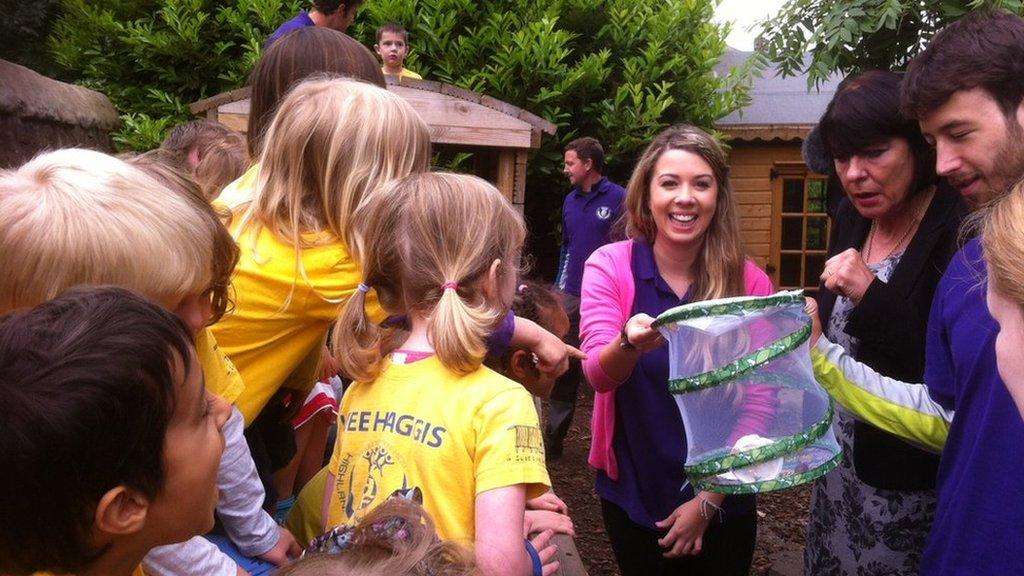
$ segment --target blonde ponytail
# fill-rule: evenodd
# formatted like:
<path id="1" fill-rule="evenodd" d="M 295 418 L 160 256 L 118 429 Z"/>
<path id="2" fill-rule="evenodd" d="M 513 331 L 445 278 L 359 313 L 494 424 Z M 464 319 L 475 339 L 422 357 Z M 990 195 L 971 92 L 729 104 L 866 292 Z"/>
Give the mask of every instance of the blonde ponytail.
<path id="1" fill-rule="evenodd" d="M 442 288 L 442 293 L 429 320 L 429 335 L 438 357 L 445 366 L 459 373 L 467 373 L 477 368 L 485 357 L 487 349 L 486 342 L 487 337 L 497 320 L 497 310 L 487 305 L 474 305 L 465 301 L 454 288 Z"/>
<path id="2" fill-rule="evenodd" d="M 486 338 L 504 316 L 511 302 L 499 302 L 497 285 L 489 298 L 484 293 L 494 261 L 500 261 L 494 281 L 500 284 L 515 277 L 519 250 L 526 235 L 522 218 L 495 187 L 478 177 L 454 174 L 425 173 L 398 179 L 368 194 L 353 218 L 360 265 L 366 282 L 375 289 L 383 308 L 390 313 L 416 313 L 427 319 L 428 336 L 440 361 L 450 370 L 465 374 L 479 367 L 486 352 Z M 383 357 L 393 349 L 395 331 L 369 326 L 363 311 L 362 297 L 354 297 L 347 303 L 336 327 L 334 352 L 345 373 L 360 380 L 371 380 L 379 374 Z"/>

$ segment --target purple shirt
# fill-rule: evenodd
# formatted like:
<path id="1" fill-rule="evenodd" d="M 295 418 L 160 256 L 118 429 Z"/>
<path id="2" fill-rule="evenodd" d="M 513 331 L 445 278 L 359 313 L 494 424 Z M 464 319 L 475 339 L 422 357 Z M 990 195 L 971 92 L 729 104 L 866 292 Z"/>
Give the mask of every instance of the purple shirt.
<path id="1" fill-rule="evenodd" d="M 986 270 L 979 241 L 975 239 L 968 243 L 953 259 L 937 288 L 928 325 L 925 380 L 932 398 L 944 407 L 955 411 L 940 463 L 937 481 L 938 497 L 935 518 L 921 564 L 921 574 L 926 576 L 976 574 L 1024 574 L 1024 445 L 1024 424 L 997 370 L 995 351 L 997 325 L 988 312 L 985 300 Z"/>
<path id="2" fill-rule="evenodd" d="M 579 186 L 573 187 L 565 199 L 563 205 L 563 242 L 556 285 L 563 292 L 576 296 L 580 295 L 583 272 L 585 262 L 596 249 L 612 241 L 612 226 L 620 217 L 625 196 L 625 189 L 603 177 L 588 193 L 584 193 Z"/>
<path id="3" fill-rule="evenodd" d="M 302 11 L 296 16 L 280 25 L 265 42 L 263 48 L 265 51 L 267 49 L 282 36 L 294 30 L 315 25 L 314 21 L 310 17 L 307 11 Z"/>
<path id="4" fill-rule="evenodd" d="M 663 346 L 642 355 L 631 375 L 617 390 L 615 405 L 615 427 L 612 444 L 618 467 L 618 480 L 611 480 L 603 470 L 597 470 L 596 485 L 598 496 L 614 503 L 625 511 L 633 522 L 657 530 L 653 523 L 666 519 L 674 509 L 695 496 L 684 472 L 687 444 L 682 419 L 674 399 L 668 390 L 669 372 L 668 346 Z M 635 289 L 632 315 L 643 312 L 655 317 L 669 308 L 688 303 L 692 297 L 688 293 L 679 299 L 657 270 L 652 245 L 642 241 L 634 241 L 631 264 Z M 754 496 L 729 496 L 724 503 L 727 519 L 749 513 L 755 508 Z"/>

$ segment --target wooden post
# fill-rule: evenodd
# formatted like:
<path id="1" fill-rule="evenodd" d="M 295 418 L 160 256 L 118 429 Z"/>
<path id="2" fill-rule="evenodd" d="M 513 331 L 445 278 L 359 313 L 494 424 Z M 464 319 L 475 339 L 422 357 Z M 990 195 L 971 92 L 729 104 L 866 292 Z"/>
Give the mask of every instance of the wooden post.
<path id="1" fill-rule="evenodd" d="M 525 202 L 526 173 L 528 152 L 524 150 L 516 150 L 515 155 L 515 169 L 514 186 L 512 198 L 512 202 L 516 205 L 522 206 Z"/>
<path id="2" fill-rule="evenodd" d="M 516 169 L 516 150 L 503 149 L 499 152 L 497 170 L 496 186 L 509 201 L 515 203 Z"/>

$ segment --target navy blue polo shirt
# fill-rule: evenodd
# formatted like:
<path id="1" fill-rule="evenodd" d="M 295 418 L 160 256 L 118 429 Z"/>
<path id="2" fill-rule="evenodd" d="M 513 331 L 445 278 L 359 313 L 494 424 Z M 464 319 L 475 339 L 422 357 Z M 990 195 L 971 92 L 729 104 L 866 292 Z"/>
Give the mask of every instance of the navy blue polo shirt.
<path id="1" fill-rule="evenodd" d="M 568 294 L 579 296 L 585 262 L 596 249 L 612 241 L 612 227 L 622 214 L 625 192 L 624 188 L 603 177 L 587 194 L 578 186 L 574 186 L 565 199 L 563 205 L 563 242 L 556 284 L 560 290 Z"/>
<path id="2" fill-rule="evenodd" d="M 310 17 L 307 11 L 301 11 L 298 15 L 280 25 L 265 42 L 263 48 L 265 50 L 281 37 L 289 32 L 297 29 L 316 25 Z"/>
<path id="3" fill-rule="evenodd" d="M 613 438 L 613 448 L 619 471 L 618 481 L 610 479 L 604 471 L 598 470 L 596 474 L 596 490 L 600 498 L 613 502 L 637 524 L 656 530 L 655 523 L 668 517 L 674 509 L 694 496 L 693 486 L 689 484 L 684 469 L 687 452 L 687 445 L 684 424 L 675 400 L 668 390 L 669 370 L 669 351 L 667 346 L 661 346 L 642 355 L 629 377 L 615 392 L 615 428 Z M 642 240 L 634 240 L 631 264 L 635 293 L 631 316 L 642 312 L 654 317 L 671 308 L 691 302 L 692 296 L 689 292 L 680 299 L 661 275 L 654 258 L 652 245 Z M 728 519 L 752 513 L 756 505 L 755 496 L 728 496 L 723 504 Z M 729 406 L 715 406 L 719 413 L 725 414 Z"/>

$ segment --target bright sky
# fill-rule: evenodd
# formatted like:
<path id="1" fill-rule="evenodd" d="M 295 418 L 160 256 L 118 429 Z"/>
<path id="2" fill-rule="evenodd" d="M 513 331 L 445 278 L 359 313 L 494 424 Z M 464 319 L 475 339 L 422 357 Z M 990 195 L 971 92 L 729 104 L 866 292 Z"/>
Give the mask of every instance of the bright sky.
<path id="1" fill-rule="evenodd" d="M 773 16 L 787 0 L 722 0 L 716 11 L 715 20 L 720 22 L 733 21 L 732 31 L 727 39 L 728 45 L 737 49 L 749 51 L 753 49 L 753 41 L 757 34 L 753 31 L 748 32 L 747 28 L 758 21 L 768 16 Z"/>

